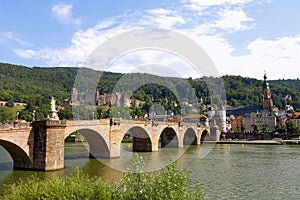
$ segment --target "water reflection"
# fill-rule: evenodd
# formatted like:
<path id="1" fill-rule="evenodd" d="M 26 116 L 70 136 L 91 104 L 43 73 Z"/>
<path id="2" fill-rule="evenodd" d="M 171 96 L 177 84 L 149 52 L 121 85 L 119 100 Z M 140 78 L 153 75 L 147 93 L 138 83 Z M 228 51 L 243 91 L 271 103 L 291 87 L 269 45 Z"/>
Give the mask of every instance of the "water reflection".
<path id="1" fill-rule="evenodd" d="M 199 154 L 204 148 L 200 146 L 193 146 L 182 148 L 171 148 L 161 149 L 157 152 L 139 153 L 145 157 L 146 162 L 146 166 L 156 165 L 159 168 L 162 164 L 171 159 L 172 155 L 180 155 L 184 152 L 183 156 L 178 159 L 178 166 L 187 168 L 192 172 L 191 177 L 191 185 L 198 184 L 204 196 L 210 199 L 298 199 L 300 194 L 300 156 L 299 145 L 281 145 L 277 146 L 268 145 L 264 146 L 254 145 L 229 145 L 215 145 L 207 156 L 199 158 Z M 88 149 L 81 143 L 72 143 L 65 146 L 65 168 L 61 170 L 49 172 L 17 171 L 12 170 L 12 162 L 10 157 L 5 150 L 0 148 L 0 179 L 1 183 L 0 194 L 3 190 L 3 185 L 15 183 L 19 178 L 24 179 L 35 174 L 39 177 L 43 178 L 55 175 L 62 176 L 73 173 L 76 167 L 93 177 L 96 176 L 108 181 L 115 181 L 120 179 L 123 173 L 108 167 L 101 162 L 107 162 L 116 166 L 125 164 L 128 169 L 131 163 L 131 159 L 122 153 L 120 159 L 105 159 L 100 161 L 96 159 L 89 159 Z M 122 148 L 129 150 L 128 144 L 123 144 Z"/>

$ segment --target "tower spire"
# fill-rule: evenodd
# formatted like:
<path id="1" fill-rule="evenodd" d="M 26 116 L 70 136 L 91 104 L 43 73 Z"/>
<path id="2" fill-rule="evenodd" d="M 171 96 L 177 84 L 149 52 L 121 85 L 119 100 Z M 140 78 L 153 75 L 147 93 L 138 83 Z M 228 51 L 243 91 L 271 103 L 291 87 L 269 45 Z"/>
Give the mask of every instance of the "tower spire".
<path id="1" fill-rule="evenodd" d="M 263 89 L 269 89 L 269 84 L 267 80 L 266 70 L 265 72 L 264 70 L 264 78 Z"/>
<path id="2" fill-rule="evenodd" d="M 272 112 L 273 108 L 273 102 L 271 97 L 271 93 L 267 79 L 266 70 L 264 73 L 264 80 L 262 94 L 262 107 L 270 112 Z"/>

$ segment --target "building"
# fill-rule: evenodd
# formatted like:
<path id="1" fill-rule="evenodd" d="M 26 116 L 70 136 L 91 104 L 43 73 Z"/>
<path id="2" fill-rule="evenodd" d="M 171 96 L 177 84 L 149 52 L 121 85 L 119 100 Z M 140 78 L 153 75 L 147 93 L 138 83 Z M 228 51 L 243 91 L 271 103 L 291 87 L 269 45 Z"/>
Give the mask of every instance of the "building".
<path id="1" fill-rule="evenodd" d="M 243 122 L 243 118 L 242 116 L 238 116 L 236 117 L 232 117 L 231 120 L 231 132 L 236 133 L 241 133 L 242 131 Z"/>
<path id="2" fill-rule="evenodd" d="M 229 116 L 233 115 L 234 116 L 245 116 L 251 113 L 252 112 L 261 112 L 262 110 L 262 106 L 260 105 L 246 105 L 244 106 L 235 107 L 227 106 L 226 109 L 226 114 Z"/>
<path id="3" fill-rule="evenodd" d="M 254 126 L 258 125 L 257 126 L 259 131 L 267 130 L 265 131 L 268 132 L 275 131 L 276 123 L 276 116 L 272 113 L 268 112 L 270 111 L 265 110 L 260 113 L 256 113 L 254 112 L 250 113 L 250 115 L 243 117 L 243 123 L 245 126 L 245 131 L 248 132 L 253 132 L 254 130 Z"/>
<path id="4" fill-rule="evenodd" d="M 209 121 L 207 117 L 208 116 L 206 116 L 202 114 L 192 114 L 185 116 L 182 121 L 184 122 L 191 123 L 195 123 L 199 125 L 199 126 L 201 125 L 205 126 L 209 126 Z"/>
<path id="5" fill-rule="evenodd" d="M 28 104 L 24 103 L 18 102 L 13 102 L 14 106 L 25 106 Z M 9 101 L 0 101 L 0 106 L 6 106 L 8 102 Z"/>

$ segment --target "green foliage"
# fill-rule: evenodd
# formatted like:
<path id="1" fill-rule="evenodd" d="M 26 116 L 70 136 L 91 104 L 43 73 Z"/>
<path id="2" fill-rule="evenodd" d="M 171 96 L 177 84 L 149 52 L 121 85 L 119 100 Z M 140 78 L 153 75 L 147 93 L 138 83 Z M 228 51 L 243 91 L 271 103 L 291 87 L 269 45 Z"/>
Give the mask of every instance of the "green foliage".
<path id="1" fill-rule="evenodd" d="M 12 117 L 14 114 L 10 108 L 5 106 L 0 106 L 0 123 L 6 123 L 13 120 L 13 117 Z"/>
<path id="2" fill-rule="evenodd" d="M 66 199 L 64 200 L 73 199 L 79 199 L 77 200 L 86 199 L 112 199 L 111 186 L 100 179 L 91 178 L 81 172 L 78 169 L 75 174 L 64 178 L 60 178 L 56 176 L 51 177 L 51 178 L 46 180 L 42 180 L 34 176 L 25 181 L 21 181 L 17 184 L 14 184 L 7 189 L 2 199 L 5 200 L 16 199 L 20 200 L 51 199 Z"/>
<path id="3" fill-rule="evenodd" d="M 12 107 L 4 106 L 0 106 L 0 123 L 5 123 L 10 122 L 16 119 L 17 119 L 17 112 L 21 112 L 24 108 L 23 106 L 16 106 Z M 19 119 L 21 119 L 19 114 Z"/>
<path id="4" fill-rule="evenodd" d="M 146 199 L 154 199 L 161 200 L 170 199 L 174 200 L 189 199 L 201 199 L 200 191 L 198 187 L 189 187 L 190 180 L 189 176 L 190 174 L 187 170 L 183 169 L 178 169 L 176 166 L 176 162 L 171 163 L 173 164 L 168 165 L 159 171 L 148 173 L 150 172 L 145 172 L 143 167 L 144 163 L 143 158 L 137 155 L 135 158 L 130 172 L 125 173 L 124 179 L 117 186 L 122 192 L 117 195 L 117 199 L 135 200 Z"/>
<path id="5" fill-rule="evenodd" d="M 260 131 L 260 130 L 257 124 L 252 125 L 253 127 L 253 132 L 255 133 L 259 133 Z"/>
<path id="6" fill-rule="evenodd" d="M 286 131 L 286 127 L 284 126 L 279 125 L 281 124 L 276 124 L 276 127 L 275 128 L 276 132 L 281 133 L 285 133 Z"/>
<path id="7" fill-rule="evenodd" d="M 262 133 L 267 133 L 268 131 L 268 127 L 265 123 L 265 125 L 263 125 L 262 129 Z"/>
<path id="8" fill-rule="evenodd" d="M 40 67 L 29 68 L 22 66 L 18 66 L 4 63 L 0 63 L 0 99 L 8 101 L 21 102 L 30 103 L 35 106 L 39 106 L 52 96 L 54 96 L 61 101 L 68 97 L 68 92 L 73 85 L 78 69 L 74 68 L 38 68 Z"/>
<path id="9" fill-rule="evenodd" d="M 67 106 L 61 109 L 59 109 L 58 114 L 60 120 L 68 119 L 72 119 L 73 117 L 72 108 L 71 106 Z"/>
<path id="10" fill-rule="evenodd" d="M 246 125 L 244 124 L 242 124 L 241 131 L 243 133 L 244 133 L 246 129 Z"/>
<path id="11" fill-rule="evenodd" d="M 294 133 L 298 132 L 298 128 L 299 129 L 297 126 L 295 121 L 293 120 L 289 120 L 286 124 L 286 129 L 288 133 Z"/>
<path id="12" fill-rule="evenodd" d="M 262 87 L 263 81 L 251 78 L 246 78 L 239 76 L 223 76 L 222 78 L 225 86 L 226 92 L 226 96 L 228 105 L 234 106 L 252 104 L 257 105 L 261 104 L 261 99 Z M 300 83 L 299 79 L 295 80 L 269 80 L 274 105 L 283 110 L 287 104 L 291 105 L 295 108 L 300 108 Z M 289 96 L 292 98 L 285 98 Z"/>
<path id="13" fill-rule="evenodd" d="M 168 199 L 172 200 L 191 199 L 201 199 L 200 191 L 198 187 L 189 187 L 189 171 L 177 169 L 175 162 L 158 171 L 149 173 L 143 171 L 142 167 L 144 164 L 142 158 L 137 156 L 135 159 L 133 167 L 133 172 L 128 172 L 124 174 L 124 179 L 116 183 L 108 183 L 103 181 L 99 178 L 91 178 L 78 170 L 73 175 L 62 178 L 55 176 L 45 180 L 41 180 L 34 176 L 25 181 L 21 181 L 17 184 L 12 185 L 6 189 L 2 199 L 6 200 L 19 199 L 17 200 L 50 199 L 85 199 L 130 200 L 145 200 L 149 199 L 154 200 L 163 200 Z"/>

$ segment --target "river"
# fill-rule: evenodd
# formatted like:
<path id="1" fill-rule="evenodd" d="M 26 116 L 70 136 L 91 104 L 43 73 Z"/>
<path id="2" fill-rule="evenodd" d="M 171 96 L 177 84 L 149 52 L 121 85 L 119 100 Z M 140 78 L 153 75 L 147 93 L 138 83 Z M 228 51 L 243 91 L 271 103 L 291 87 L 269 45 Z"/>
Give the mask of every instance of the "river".
<path id="1" fill-rule="evenodd" d="M 192 185 L 199 184 L 204 198 L 211 199 L 299 199 L 300 195 L 300 145 L 241 145 L 237 144 L 231 145 L 222 145 L 216 144 L 206 152 L 205 156 L 198 153 L 202 151 L 201 146 L 190 146 L 178 160 L 179 167 L 186 167 L 191 171 Z M 92 176 L 98 176 L 108 181 L 116 181 L 122 176 L 122 172 L 111 168 L 96 159 L 88 159 L 88 152 L 82 143 L 67 143 L 65 146 L 65 168 L 62 170 L 47 172 L 40 172 L 12 170 L 12 160 L 6 151 L 0 146 L 0 196 L 3 191 L 4 185 L 8 185 L 17 182 L 20 178 L 24 179 L 35 174 L 41 178 L 53 175 L 57 175 L 61 176 L 71 174 L 77 167 Z M 156 152 L 143 154 L 146 158 L 155 162 L 165 160 L 172 155 L 180 155 L 183 150 L 182 149 L 167 149 Z M 122 159 L 111 159 L 116 163 L 120 164 Z M 131 147 L 127 144 L 123 144 L 124 149 Z"/>

